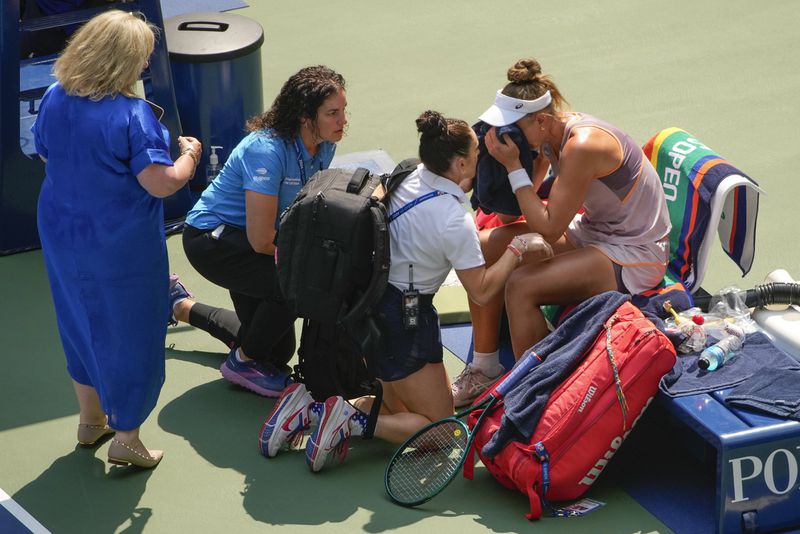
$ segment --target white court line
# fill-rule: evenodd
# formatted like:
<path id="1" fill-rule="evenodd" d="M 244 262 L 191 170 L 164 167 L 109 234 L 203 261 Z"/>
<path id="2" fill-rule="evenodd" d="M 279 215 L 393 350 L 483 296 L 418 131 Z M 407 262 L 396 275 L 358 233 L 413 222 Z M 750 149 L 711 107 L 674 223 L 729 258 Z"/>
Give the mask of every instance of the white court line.
<path id="1" fill-rule="evenodd" d="M 34 534 L 52 534 L 34 518 L 6 493 L 0 488 L 0 505 L 7 509 L 14 517 Z"/>

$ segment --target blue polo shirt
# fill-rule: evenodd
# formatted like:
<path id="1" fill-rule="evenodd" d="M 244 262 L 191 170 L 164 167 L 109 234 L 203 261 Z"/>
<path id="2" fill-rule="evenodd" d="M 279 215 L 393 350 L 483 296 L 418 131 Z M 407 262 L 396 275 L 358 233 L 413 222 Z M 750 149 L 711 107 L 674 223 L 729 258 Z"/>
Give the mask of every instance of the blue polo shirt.
<path id="1" fill-rule="evenodd" d="M 279 227 L 279 216 L 291 203 L 297 195 L 305 181 L 318 171 L 329 167 L 335 153 L 336 145 L 327 141 L 321 142 L 315 156 L 311 156 L 299 137 L 289 141 L 277 136 L 272 129 L 251 132 L 238 144 L 229 157 L 220 173 L 205 190 L 186 218 L 186 223 L 201 230 L 213 229 L 222 224 L 231 225 L 242 229 L 246 228 L 245 199 L 245 189 L 278 197 L 278 208 L 275 227 Z M 301 170 L 297 149 L 304 163 L 305 179 Z"/>

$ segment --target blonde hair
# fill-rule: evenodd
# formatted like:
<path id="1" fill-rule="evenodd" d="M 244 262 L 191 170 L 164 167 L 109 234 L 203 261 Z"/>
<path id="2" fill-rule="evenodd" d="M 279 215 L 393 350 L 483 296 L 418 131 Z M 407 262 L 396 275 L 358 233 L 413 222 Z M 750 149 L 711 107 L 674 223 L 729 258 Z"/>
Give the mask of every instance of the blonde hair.
<path id="1" fill-rule="evenodd" d="M 106 96 L 122 95 L 132 97 L 136 83 L 154 49 L 157 28 L 136 15 L 118 10 L 109 10 L 91 19 L 76 32 L 55 64 L 54 69 L 55 77 L 68 94 L 98 100 Z"/>
<path id="2" fill-rule="evenodd" d="M 542 74 L 542 70 L 538 60 L 531 58 L 518 60 L 507 72 L 507 78 L 509 82 L 501 91 L 504 95 L 523 100 L 535 100 L 549 90 L 552 100 L 548 110 L 555 112 L 563 111 L 568 106 L 568 102 L 564 98 L 550 76 Z"/>

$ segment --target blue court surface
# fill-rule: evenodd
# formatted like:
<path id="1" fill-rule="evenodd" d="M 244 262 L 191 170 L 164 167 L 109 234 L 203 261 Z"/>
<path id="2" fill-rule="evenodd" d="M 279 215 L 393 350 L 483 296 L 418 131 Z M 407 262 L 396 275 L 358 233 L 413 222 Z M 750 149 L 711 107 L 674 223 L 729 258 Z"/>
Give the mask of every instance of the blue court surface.
<path id="1" fill-rule="evenodd" d="M 45 528 L 16 502 L 0 488 L 0 533 L 7 534 L 48 534 L 50 531 Z"/>
<path id="2" fill-rule="evenodd" d="M 0 442 L 0 514 L 0 533 L 54 532 L 59 533 L 130 532 L 150 534 L 193 532 L 304 534 L 455 532 L 462 534 L 534 533 L 539 534 L 715 533 L 719 455 L 715 446 L 686 429 L 661 400 L 652 404 L 587 496 L 606 505 L 580 518 L 545 517 L 533 523 L 523 517 L 529 502 L 521 493 L 505 490 L 479 465 L 473 482 L 459 477 L 439 497 L 414 510 L 394 506 L 384 493 L 382 476 L 395 445 L 354 441 L 346 462 L 320 474 L 310 474 L 301 451 L 290 451 L 268 461 L 257 452 L 256 436 L 274 403 L 232 386 L 218 372 L 229 349 L 205 333 L 184 324 L 168 330 L 165 348 L 167 376 L 157 407 L 142 429 L 147 444 L 166 451 L 165 461 L 154 471 L 135 471 L 107 465 L 107 444 L 91 450 L 74 446 L 78 407 L 68 378 L 41 250 L 0 257 L 0 320 L 6 365 L 0 379 Z M 759 206 L 757 252 L 752 270 L 745 277 L 716 245 L 702 286 L 711 293 L 732 284 L 747 288 L 763 282 L 765 274 L 781 266 L 798 275 L 800 248 L 794 247 L 800 182 L 797 178 L 800 56 L 795 53 L 800 12 L 793 0 L 754 3 L 743 0 L 676 1 L 666 5 L 624 0 L 547 4 L 508 0 L 502 4 L 472 0 L 318 3 L 219 0 L 161 0 L 164 19 L 191 12 L 233 11 L 261 23 L 265 38 L 261 53 L 264 104 L 271 103 L 283 82 L 303 65 L 326 64 L 347 77 L 348 131 L 336 154 L 361 154 L 343 164 L 363 164 L 365 151 L 381 148 L 394 162 L 416 155 L 419 140 L 413 120 L 427 108 L 473 123 L 506 81 L 506 70 L 517 58 L 535 56 L 564 93 L 572 110 L 594 114 L 627 131 L 640 145 L 663 128 L 678 127 L 697 136 L 758 182 L 765 192 Z M 167 239 L 170 267 L 202 302 L 230 308 L 229 293 L 203 279 L 187 260 L 178 234 Z M 462 325 L 444 329 L 443 344 L 463 360 L 469 352 L 470 327 Z M 468 320 L 466 297 L 458 288 L 444 288 L 454 300 L 436 308 L 451 322 Z M 788 484 L 787 455 L 775 454 L 785 467 L 768 482 L 791 498 L 800 498 L 800 490 Z M 3 191 L 28 191 L 34 174 L 28 170 L 1 179 Z M 50 65 L 23 66 L 22 85 L 41 86 L 34 76 L 50 76 Z M 21 135 L 30 130 L 29 106 L 6 91 L 10 107 L 22 110 Z M 462 361 L 447 353 L 444 360 L 451 378 L 462 369 Z M 17 144 L 16 120 L 7 123 L 6 147 Z M 800 505 L 786 514 L 800 526 Z M 747 482 L 763 483 L 765 469 Z M 800 450 L 780 444 L 781 450 L 792 450 L 800 463 Z M 17 234 L 27 229 L 16 222 L 9 227 Z M 766 499 L 749 501 L 761 512 Z M 18 0 L 2 1 L 3 10 Z M 725 532 L 742 532 L 743 524 Z"/>

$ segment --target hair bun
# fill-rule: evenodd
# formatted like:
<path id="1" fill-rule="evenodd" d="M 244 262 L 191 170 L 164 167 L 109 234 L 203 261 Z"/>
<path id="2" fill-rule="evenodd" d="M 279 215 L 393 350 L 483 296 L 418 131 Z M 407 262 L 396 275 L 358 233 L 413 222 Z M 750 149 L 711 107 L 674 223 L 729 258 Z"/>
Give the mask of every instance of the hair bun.
<path id="1" fill-rule="evenodd" d="M 441 135 L 447 131 L 447 123 L 444 117 L 439 112 L 428 110 L 420 115 L 416 122 L 418 132 L 424 135 L 437 136 Z"/>
<path id="2" fill-rule="evenodd" d="M 537 76 L 542 73 L 541 67 L 538 61 L 532 58 L 518 60 L 507 72 L 507 77 L 510 82 L 519 83 L 524 83 L 536 80 Z"/>

